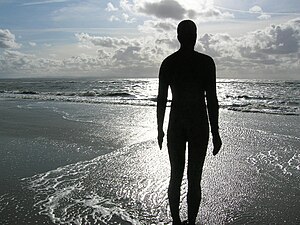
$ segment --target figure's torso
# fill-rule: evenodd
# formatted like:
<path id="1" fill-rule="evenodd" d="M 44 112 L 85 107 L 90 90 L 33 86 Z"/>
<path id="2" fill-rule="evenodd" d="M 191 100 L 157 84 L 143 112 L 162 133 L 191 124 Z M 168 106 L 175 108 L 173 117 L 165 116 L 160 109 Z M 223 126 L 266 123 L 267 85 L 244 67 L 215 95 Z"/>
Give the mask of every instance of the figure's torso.
<path id="1" fill-rule="evenodd" d="M 209 76 L 209 60 L 208 56 L 202 54 L 194 51 L 192 52 L 184 52 L 179 50 L 167 58 L 168 74 L 168 81 L 171 89 L 172 95 L 172 100 L 171 113 L 174 118 L 174 116 L 179 117 L 183 119 L 193 119 L 193 121 L 199 119 L 203 120 L 207 120 L 206 106 L 205 101 L 205 93 L 207 80 L 207 76 Z"/>

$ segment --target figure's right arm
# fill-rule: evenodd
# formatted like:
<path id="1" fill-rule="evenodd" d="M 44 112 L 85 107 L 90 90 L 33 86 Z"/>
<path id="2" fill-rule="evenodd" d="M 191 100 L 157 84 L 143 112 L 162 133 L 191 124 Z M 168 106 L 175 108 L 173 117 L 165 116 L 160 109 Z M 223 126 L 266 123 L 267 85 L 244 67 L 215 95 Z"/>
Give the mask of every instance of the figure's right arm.
<path id="1" fill-rule="evenodd" d="M 161 66 L 160 68 L 159 75 L 159 84 L 157 100 L 157 119 L 158 139 L 158 143 L 161 150 L 162 146 L 163 138 L 164 137 L 163 126 L 165 114 L 167 100 L 168 92 L 168 85 L 169 85 L 167 81 L 167 69 L 165 61 L 164 61 Z"/>

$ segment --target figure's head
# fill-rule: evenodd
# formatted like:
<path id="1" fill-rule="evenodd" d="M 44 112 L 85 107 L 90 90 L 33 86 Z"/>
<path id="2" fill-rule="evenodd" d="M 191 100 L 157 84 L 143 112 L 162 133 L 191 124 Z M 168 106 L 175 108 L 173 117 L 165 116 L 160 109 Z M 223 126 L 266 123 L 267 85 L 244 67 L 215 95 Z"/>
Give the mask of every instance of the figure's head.
<path id="1" fill-rule="evenodd" d="M 177 36 L 178 40 L 183 47 L 187 46 L 190 47 L 194 47 L 195 43 L 196 43 L 197 33 L 197 29 L 196 25 L 193 21 L 189 20 L 183 20 L 178 24 L 177 31 Z"/>

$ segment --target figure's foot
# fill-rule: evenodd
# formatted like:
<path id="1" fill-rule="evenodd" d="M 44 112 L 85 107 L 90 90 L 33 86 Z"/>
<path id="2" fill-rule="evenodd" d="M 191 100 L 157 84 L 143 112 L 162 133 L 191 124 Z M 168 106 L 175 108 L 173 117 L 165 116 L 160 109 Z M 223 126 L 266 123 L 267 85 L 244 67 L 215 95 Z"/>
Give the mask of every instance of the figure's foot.
<path id="1" fill-rule="evenodd" d="M 181 222 L 181 225 L 196 225 L 196 223 L 194 222 L 189 222 L 188 220 L 184 220 L 186 221 Z"/>
<path id="2" fill-rule="evenodd" d="M 184 221 L 180 222 L 182 221 L 177 222 L 173 221 L 172 225 L 189 225 L 188 221 L 186 220 Z"/>

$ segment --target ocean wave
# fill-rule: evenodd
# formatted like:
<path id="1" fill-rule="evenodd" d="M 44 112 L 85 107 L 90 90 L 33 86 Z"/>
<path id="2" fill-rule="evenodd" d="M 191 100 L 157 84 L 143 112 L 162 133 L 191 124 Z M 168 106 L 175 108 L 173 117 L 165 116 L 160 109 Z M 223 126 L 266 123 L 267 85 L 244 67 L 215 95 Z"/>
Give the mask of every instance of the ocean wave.
<path id="1" fill-rule="evenodd" d="M 40 94 L 38 92 L 34 91 L 18 91 L 14 93 L 17 94 L 26 94 L 35 95 Z"/>
<path id="2" fill-rule="evenodd" d="M 3 98 L 18 99 L 22 99 L 44 101 L 52 101 L 71 102 L 78 103 L 107 104 L 122 105 L 145 106 L 149 106 L 156 107 L 157 97 L 139 97 L 134 95 L 123 93 L 98 94 L 94 92 L 71 93 L 56 93 L 55 95 L 39 94 L 38 93 L 34 94 L 23 94 L 1 93 Z M 299 116 L 299 103 L 294 101 L 288 102 L 271 104 L 253 103 L 245 101 L 235 102 L 231 103 L 225 102 L 219 102 L 220 108 L 235 111 L 254 113 L 274 114 L 283 115 L 290 115 Z M 172 100 L 168 100 L 167 107 L 171 105 Z"/>
<path id="3" fill-rule="evenodd" d="M 82 92 L 58 92 L 54 95 L 59 96 L 75 96 L 92 97 L 123 97 L 133 98 L 137 97 L 133 94 L 126 92 L 106 92 L 88 91 L 84 91 Z"/>
<path id="4" fill-rule="evenodd" d="M 117 79 L 115 80 L 30 80 L 26 81 L 22 80 L 9 80 L 0 82 L 0 98 L 29 99 L 40 101 L 50 101 L 77 102 L 97 104 L 103 103 L 110 104 L 147 106 L 155 106 L 157 101 L 156 97 L 157 93 L 158 83 L 156 79 Z M 244 112 L 290 115 L 300 115 L 300 101 L 299 97 L 300 93 L 299 85 L 299 81 L 275 81 L 267 80 L 263 81 L 255 80 L 246 80 L 220 79 L 217 83 L 217 87 L 220 107 L 225 109 Z M 167 104 L 170 105 L 170 99 Z"/>
<path id="5" fill-rule="evenodd" d="M 238 99 L 253 100 L 269 100 L 273 99 L 271 97 L 261 96 L 257 96 L 241 95 L 234 96 L 232 95 L 226 95 L 226 98 L 234 99 Z"/>
<path id="6" fill-rule="evenodd" d="M 115 97 L 136 97 L 135 95 L 125 92 L 111 92 L 113 93 L 108 93 L 100 94 L 99 96 Z"/>
<path id="7" fill-rule="evenodd" d="M 74 93 L 74 96 L 78 95 L 79 96 L 89 97 L 93 97 L 98 95 L 99 94 L 94 91 L 85 91 L 87 92 L 83 92 L 76 94 L 78 93 Z"/>
<path id="8" fill-rule="evenodd" d="M 260 113 L 269 114 L 282 115 L 295 116 L 299 116 L 299 111 L 298 113 L 297 109 L 287 109 L 283 107 L 277 106 L 257 107 L 258 106 L 252 107 L 248 104 L 249 105 L 239 105 L 235 104 L 237 105 L 227 106 L 219 106 L 222 108 L 227 109 L 233 111 L 255 113 Z"/>

